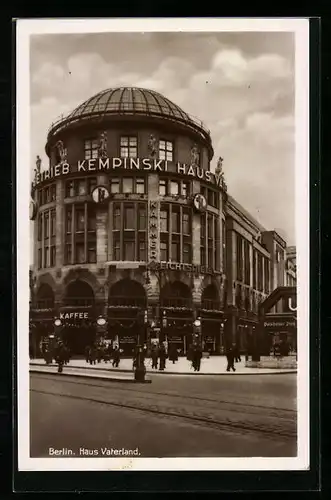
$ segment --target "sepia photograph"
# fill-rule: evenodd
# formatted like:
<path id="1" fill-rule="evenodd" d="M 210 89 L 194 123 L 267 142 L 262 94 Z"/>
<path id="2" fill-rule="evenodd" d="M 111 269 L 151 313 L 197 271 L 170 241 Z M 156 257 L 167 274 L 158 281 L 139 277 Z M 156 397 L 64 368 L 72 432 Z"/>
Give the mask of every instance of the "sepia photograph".
<path id="1" fill-rule="evenodd" d="M 17 20 L 17 292 L 18 470 L 303 470 L 309 468 L 309 190 L 308 82 L 309 24 L 305 19 L 189 19 Z"/>

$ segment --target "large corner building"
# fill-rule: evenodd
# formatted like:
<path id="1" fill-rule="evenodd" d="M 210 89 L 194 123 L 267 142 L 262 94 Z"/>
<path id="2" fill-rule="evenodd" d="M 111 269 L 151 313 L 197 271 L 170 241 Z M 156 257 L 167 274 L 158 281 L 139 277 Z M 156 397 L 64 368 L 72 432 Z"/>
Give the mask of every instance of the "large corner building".
<path id="1" fill-rule="evenodd" d="M 131 353 L 137 340 L 147 342 L 152 338 L 165 339 L 186 354 L 194 333 L 194 323 L 197 318 L 201 321 L 201 334 L 205 349 L 215 353 L 222 353 L 228 343 L 236 342 L 244 352 L 253 340 L 257 322 L 258 305 L 273 289 L 290 283 L 295 287 L 295 276 L 292 251 L 289 267 L 285 241 L 274 231 L 267 231 L 228 194 L 220 157 L 214 174 L 210 168 L 214 154 L 210 133 L 202 124 L 159 93 L 147 89 L 125 87 L 105 90 L 89 99 L 49 128 L 46 146 L 50 164 L 41 168 L 38 158 L 32 190 L 31 217 L 34 221 L 34 262 L 31 274 L 31 342 L 39 345 L 40 340 L 54 331 L 54 318 L 61 318 L 61 334 L 73 352 L 79 354 L 99 335 L 111 339 L 117 339 L 125 352 Z M 96 321 L 101 317 L 107 321 L 101 330 Z"/>

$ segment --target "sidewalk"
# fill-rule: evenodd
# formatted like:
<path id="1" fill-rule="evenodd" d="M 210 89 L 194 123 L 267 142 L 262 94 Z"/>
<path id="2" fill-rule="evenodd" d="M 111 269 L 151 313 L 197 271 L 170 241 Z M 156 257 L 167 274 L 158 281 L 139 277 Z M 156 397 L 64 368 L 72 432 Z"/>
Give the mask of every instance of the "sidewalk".
<path id="1" fill-rule="evenodd" d="M 213 356 L 209 358 L 202 358 L 201 363 L 200 372 L 195 372 L 191 366 L 191 362 L 186 359 L 186 357 L 181 358 L 174 364 L 168 360 L 166 362 L 166 369 L 163 371 L 152 369 L 151 365 L 152 363 L 150 358 L 145 359 L 145 364 L 147 373 L 161 375 L 167 374 L 176 375 L 241 375 L 239 374 L 253 375 L 289 373 L 296 373 L 297 369 L 279 369 L 255 368 L 245 367 L 245 360 L 243 357 L 241 362 L 235 363 L 236 371 L 230 373 L 226 371 L 227 361 L 225 356 Z M 86 363 L 85 359 L 72 359 L 64 368 L 65 372 L 67 368 L 86 369 L 90 371 L 104 371 L 118 374 L 131 372 L 133 378 L 132 359 L 121 359 L 120 364 L 118 368 L 112 366 L 111 362 L 106 363 L 102 361 L 93 365 Z M 30 368 L 42 365 L 46 367 L 44 359 L 35 359 L 30 361 Z"/>
<path id="2" fill-rule="evenodd" d="M 98 370 L 88 369 L 88 366 L 84 367 L 70 365 L 64 365 L 62 374 L 58 372 L 58 367 L 54 362 L 51 366 L 41 362 L 43 360 L 35 360 L 35 363 L 30 363 L 30 372 L 37 373 L 51 373 L 59 377 L 64 376 L 82 377 L 112 381 L 124 383 L 139 383 L 134 378 L 133 373 L 123 372 L 119 372 L 115 373 L 106 369 L 99 368 Z M 147 377 L 143 383 L 151 383 L 151 379 Z"/>

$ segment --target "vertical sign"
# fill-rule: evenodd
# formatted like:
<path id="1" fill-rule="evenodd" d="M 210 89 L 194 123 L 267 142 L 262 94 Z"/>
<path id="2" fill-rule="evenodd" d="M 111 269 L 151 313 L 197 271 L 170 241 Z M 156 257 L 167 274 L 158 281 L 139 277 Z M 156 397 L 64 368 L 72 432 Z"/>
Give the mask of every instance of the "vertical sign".
<path id="1" fill-rule="evenodd" d="M 149 214 L 148 225 L 149 233 L 148 244 L 149 262 L 156 262 L 158 259 L 158 222 L 159 218 L 158 215 L 158 211 L 159 205 L 157 201 L 150 201 L 149 206 Z"/>

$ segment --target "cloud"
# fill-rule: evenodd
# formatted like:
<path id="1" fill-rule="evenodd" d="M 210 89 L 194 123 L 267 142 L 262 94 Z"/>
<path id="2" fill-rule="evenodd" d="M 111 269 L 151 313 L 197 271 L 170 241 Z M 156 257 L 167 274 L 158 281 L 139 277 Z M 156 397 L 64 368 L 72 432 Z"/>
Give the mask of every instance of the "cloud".
<path id="1" fill-rule="evenodd" d="M 42 155 L 44 166 L 49 162 L 44 154 L 47 131 L 53 119 L 62 113 L 68 113 L 81 103 L 102 90 L 118 86 L 137 86 L 151 89 L 163 94 L 188 113 L 202 120 L 210 131 L 215 152 L 212 169 L 220 155 L 224 158 L 224 169 L 230 192 L 235 198 L 268 228 L 284 227 L 293 244 L 294 232 L 294 101 L 293 37 L 288 34 L 269 34 L 228 33 L 192 34 L 175 33 L 117 34 L 93 34 L 81 36 L 39 37 L 33 42 L 31 54 L 31 113 L 32 137 L 31 160 L 33 167 L 36 154 Z"/>

